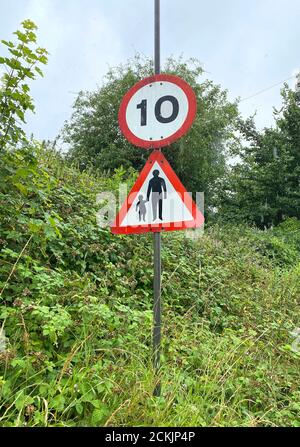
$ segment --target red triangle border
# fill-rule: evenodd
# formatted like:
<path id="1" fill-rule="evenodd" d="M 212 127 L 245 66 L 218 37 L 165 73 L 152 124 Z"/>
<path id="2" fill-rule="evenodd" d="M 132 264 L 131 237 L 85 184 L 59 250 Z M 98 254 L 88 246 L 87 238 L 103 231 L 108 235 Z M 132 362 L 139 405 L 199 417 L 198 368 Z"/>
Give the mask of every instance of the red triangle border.
<path id="1" fill-rule="evenodd" d="M 192 221 L 186 221 L 170 223 L 148 224 L 133 226 L 129 226 L 121 227 L 120 225 L 131 207 L 137 194 L 140 190 L 144 182 L 155 162 L 157 162 L 182 199 L 187 191 L 160 150 L 154 150 L 149 157 L 146 163 L 134 185 L 116 217 L 115 222 L 110 226 L 112 234 L 139 234 L 149 232 L 174 231 L 200 227 L 204 222 L 204 217 L 193 200 L 189 200 L 185 204 L 193 217 Z"/>

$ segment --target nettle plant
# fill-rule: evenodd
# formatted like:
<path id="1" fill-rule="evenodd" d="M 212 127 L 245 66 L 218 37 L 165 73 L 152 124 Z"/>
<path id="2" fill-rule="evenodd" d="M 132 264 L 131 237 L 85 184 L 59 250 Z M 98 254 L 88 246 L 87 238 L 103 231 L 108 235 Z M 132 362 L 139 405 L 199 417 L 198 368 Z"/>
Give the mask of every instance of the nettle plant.
<path id="1" fill-rule="evenodd" d="M 31 20 L 26 20 L 22 22 L 22 31 L 18 30 L 14 33 L 17 37 L 17 42 L 2 40 L 0 41 L 6 49 L 6 56 L 0 56 L 0 74 L 2 74 L 0 82 L 0 150 L 5 148 L 8 145 L 15 145 L 26 141 L 25 133 L 21 126 L 25 122 L 25 114 L 28 109 L 34 112 L 34 105 L 32 99 L 29 94 L 30 88 L 28 84 L 29 80 L 34 80 L 37 74 L 43 76 L 43 73 L 39 66 L 41 64 L 47 64 L 47 52 L 44 48 L 36 47 L 36 33 L 37 27 Z"/>

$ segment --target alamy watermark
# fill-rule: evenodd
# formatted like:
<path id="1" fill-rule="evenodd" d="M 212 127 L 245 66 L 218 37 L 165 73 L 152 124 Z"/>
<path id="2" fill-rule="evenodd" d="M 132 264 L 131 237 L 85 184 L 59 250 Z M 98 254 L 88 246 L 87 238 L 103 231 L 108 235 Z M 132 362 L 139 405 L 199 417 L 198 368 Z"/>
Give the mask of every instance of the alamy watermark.
<path id="1" fill-rule="evenodd" d="M 5 332 L 3 328 L 0 328 L 0 353 L 6 351 L 7 345 L 7 337 L 5 336 Z"/>
<path id="2" fill-rule="evenodd" d="M 137 193 L 136 192 L 129 194 L 127 184 L 123 183 L 119 185 L 118 193 L 110 191 L 104 191 L 96 195 L 96 203 L 99 208 L 96 214 L 97 225 L 101 228 L 106 228 L 111 226 L 115 220 L 118 212 L 128 197 L 128 204 L 130 205 L 126 211 L 128 212 L 126 218 L 124 215 L 124 221 L 120 220 L 117 224 L 121 226 L 128 225 L 133 228 L 142 225 L 154 225 L 163 224 L 164 229 L 173 228 L 171 229 L 181 228 L 183 222 L 187 222 L 193 219 L 192 215 L 195 205 L 204 216 L 204 192 L 196 192 L 194 201 L 190 192 L 179 193 L 173 189 L 168 192 L 168 186 L 163 178 L 159 176 L 159 170 L 153 170 L 153 177 L 148 183 L 147 188 Z M 193 231 L 187 230 L 185 233 L 188 238 L 196 239 L 202 236 L 204 229 L 204 224 L 199 228 L 193 229 Z"/>
<path id="3" fill-rule="evenodd" d="M 300 352 L 300 328 L 295 328 L 290 334 L 294 339 L 293 344 L 292 342 L 291 348 L 293 352 L 298 353 Z"/>

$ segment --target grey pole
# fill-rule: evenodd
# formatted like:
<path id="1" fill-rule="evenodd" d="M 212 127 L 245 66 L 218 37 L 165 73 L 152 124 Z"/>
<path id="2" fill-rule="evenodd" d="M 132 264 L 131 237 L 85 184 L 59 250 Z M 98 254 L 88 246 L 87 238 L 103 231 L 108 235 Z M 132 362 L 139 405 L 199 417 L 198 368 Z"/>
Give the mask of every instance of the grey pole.
<path id="1" fill-rule="evenodd" d="M 153 311 L 154 315 L 153 340 L 153 363 L 156 383 L 153 394 L 155 397 L 159 397 L 161 393 L 161 384 L 158 377 L 160 366 L 161 335 L 161 236 L 160 232 L 155 232 L 154 235 L 154 307 Z M 160 0 L 155 0 L 155 35 L 154 44 L 155 48 L 154 55 L 154 70 L 155 74 L 160 74 Z"/>
<path id="2" fill-rule="evenodd" d="M 155 41 L 154 43 L 155 47 L 154 62 L 154 68 L 155 74 L 160 74 L 160 0 L 155 0 Z"/>

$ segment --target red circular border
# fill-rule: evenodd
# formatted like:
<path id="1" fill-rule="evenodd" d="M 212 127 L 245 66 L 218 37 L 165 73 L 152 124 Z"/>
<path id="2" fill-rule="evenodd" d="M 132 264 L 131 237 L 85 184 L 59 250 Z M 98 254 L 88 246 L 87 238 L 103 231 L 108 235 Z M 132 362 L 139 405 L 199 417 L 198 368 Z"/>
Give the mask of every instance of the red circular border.
<path id="1" fill-rule="evenodd" d="M 177 76 L 164 74 L 159 74 L 143 79 L 133 86 L 124 96 L 120 106 L 118 117 L 120 129 L 127 140 L 137 146 L 147 149 L 160 148 L 169 145 L 184 135 L 191 126 L 195 118 L 197 110 L 197 100 L 194 92 L 187 82 Z M 126 119 L 126 112 L 128 104 L 133 95 L 142 87 L 151 83 L 160 81 L 167 81 L 175 84 L 181 88 L 187 96 L 188 102 L 188 114 L 182 126 L 173 134 L 166 138 L 161 140 L 149 141 L 139 138 L 132 133 L 127 124 Z"/>

